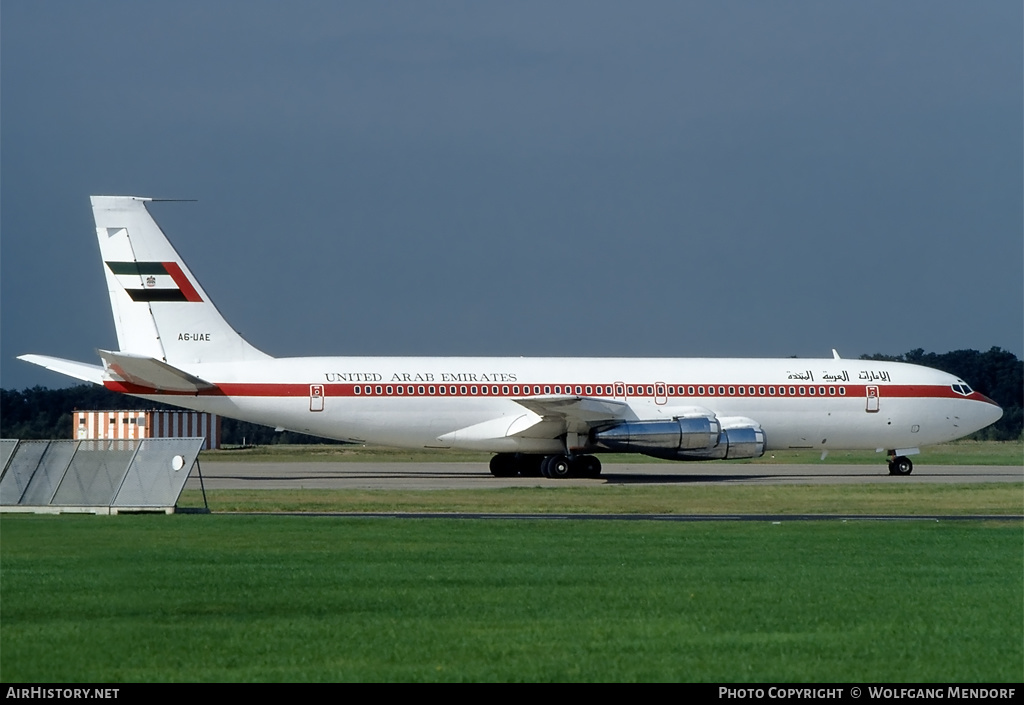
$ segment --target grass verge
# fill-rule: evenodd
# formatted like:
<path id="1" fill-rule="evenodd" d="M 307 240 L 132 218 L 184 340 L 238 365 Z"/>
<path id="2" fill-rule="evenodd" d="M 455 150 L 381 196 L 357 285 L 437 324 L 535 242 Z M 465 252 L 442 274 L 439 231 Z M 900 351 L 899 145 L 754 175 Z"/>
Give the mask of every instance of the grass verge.
<path id="1" fill-rule="evenodd" d="M 3 594 L 2 673 L 5 682 L 248 681 L 629 681 L 820 682 L 1018 682 L 1024 679 L 1024 555 L 1020 522 L 835 522 L 678 524 L 641 522 L 397 520 L 213 515 L 209 516 L 1 517 L 0 586 Z"/>
<path id="2" fill-rule="evenodd" d="M 890 485 L 680 486 L 603 485 L 590 487 L 538 487 L 450 490 L 326 490 L 322 489 L 228 490 L 207 490 L 210 509 L 216 512 L 475 512 L 498 513 L 652 514 L 947 514 L 1024 514 L 1024 485 L 1017 483 L 927 484 Z M 202 494 L 197 490 L 186 490 L 179 501 L 179 507 L 203 507 Z"/>

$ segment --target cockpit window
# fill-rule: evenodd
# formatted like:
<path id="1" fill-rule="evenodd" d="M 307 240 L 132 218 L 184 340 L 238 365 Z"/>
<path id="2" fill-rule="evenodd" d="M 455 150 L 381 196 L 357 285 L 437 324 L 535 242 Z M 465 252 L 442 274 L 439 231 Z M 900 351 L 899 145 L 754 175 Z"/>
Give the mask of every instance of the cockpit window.
<path id="1" fill-rule="evenodd" d="M 972 393 L 972 389 L 967 384 L 963 383 L 957 383 L 952 385 L 952 389 L 956 392 L 962 395 L 967 396 Z"/>

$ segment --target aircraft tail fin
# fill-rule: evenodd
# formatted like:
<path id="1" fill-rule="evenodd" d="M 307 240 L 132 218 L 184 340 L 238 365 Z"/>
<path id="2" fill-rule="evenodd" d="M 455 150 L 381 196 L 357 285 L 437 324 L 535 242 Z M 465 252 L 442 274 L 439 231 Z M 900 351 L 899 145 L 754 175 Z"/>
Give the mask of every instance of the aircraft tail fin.
<path id="1" fill-rule="evenodd" d="M 224 319 L 147 210 L 146 203 L 153 199 L 128 196 L 92 196 L 91 201 L 111 306 L 121 352 L 162 361 L 171 365 L 185 365 L 202 362 L 227 362 L 265 359 L 269 357 L 246 342 Z"/>

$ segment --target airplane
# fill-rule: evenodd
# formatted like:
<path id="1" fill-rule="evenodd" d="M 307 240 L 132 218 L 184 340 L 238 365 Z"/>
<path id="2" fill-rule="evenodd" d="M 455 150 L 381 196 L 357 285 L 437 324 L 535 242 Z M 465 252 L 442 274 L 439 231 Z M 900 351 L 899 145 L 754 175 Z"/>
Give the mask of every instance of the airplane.
<path id="1" fill-rule="evenodd" d="M 29 353 L 19 359 L 116 391 L 155 401 L 332 439 L 405 448 L 469 449 L 494 453 L 489 465 L 493 476 L 598 477 L 602 466 L 595 453 L 632 453 L 679 461 L 756 458 L 768 451 L 792 449 L 886 451 L 890 475 L 909 475 L 920 447 L 964 437 L 1000 419 L 1002 408 L 953 375 L 916 365 L 840 358 L 801 359 L 430 357 L 272 357 L 249 344 L 227 323 L 148 211 L 149 197 L 93 196 L 91 201 L 119 350 L 98 350 L 102 366 Z"/>

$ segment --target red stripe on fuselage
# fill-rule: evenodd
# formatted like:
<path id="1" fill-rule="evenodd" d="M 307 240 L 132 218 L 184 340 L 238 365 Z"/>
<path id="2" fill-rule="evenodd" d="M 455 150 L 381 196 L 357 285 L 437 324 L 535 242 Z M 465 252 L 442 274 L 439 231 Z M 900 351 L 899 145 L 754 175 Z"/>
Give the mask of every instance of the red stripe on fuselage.
<path id="1" fill-rule="evenodd" d="M 815 394 L 806 393 L 812 385 L 803 385 L 805 393 L 800 394 L 801 385 L 741 385 L 746 390 L 753 386 L 756 393 L 728 393 L 731 386 L 735 391 L 740 385 L 717 384 L 668 385 L 676 388 L 677 393 L 664 395 L 635 394 L 617 397 L 609 394 L 588 394 L 571 391 L 544 393 L 533 393 L 534 387 L 555 389 L 564 385 L 541 384 L 497 385 L 500 391 L 507 387 L 511 393 L 491 393 L 492 385 L 473 384 L 416 385 L 394 384 L 322 384 L 323 396 L 337 398 L 518 398 L 548 396 L 577 396 L 611 400 L 667 398 L 667 403 L 697 403 L 706 399 L 865 399 L 867 385 L 814 385 Z M 222 383 L 213 388 L 200 390 L 196 392 L 166 391 L 127 382 L 105 381 L 104 386 L 113 391 L 137 395 L 252 397 L 259 398 L 310 397 L 310 384 L 278 383 Z M 966 396 L 956 393 L 949 385 L 876 385 L 879 398 L 935 398 L 968 399 L 998 405 L 977 391 Z M 678 390 L 702 386 L 710 393 L 704 394 L 680 394 Z M 607 384 L 573 385 L 571 386 L 612 388 L 617 385 Z M 769 387 L 786 390 L 785 394 L 767 394 Z M 717 387 L 725 387 L 726 393 L 718 394 Z M 637 389 L 651 385 L 626 385 Z M 400 385 L 404 389 L 402 395 L 395 392 Z M 795 394 L 788 394 L 790 386 L 797 390 Z M 445 393 L 438 393 L 439 387 L 445 387 Z M 488 390 L 487 394 L 480 391 L 485 385 Z M 357 386 L 361 389 L 359 395 L 354 391 Z M 825 394 L 817 393 L 823 387 Z M 511 391 L 518 386 L 519 392 Z M 382 393 L 375 392 L 379 386 Z M 425 390 L 419 394 L 420 386 Z M 759 392 L 763 386 L 765 393 Z"/>

